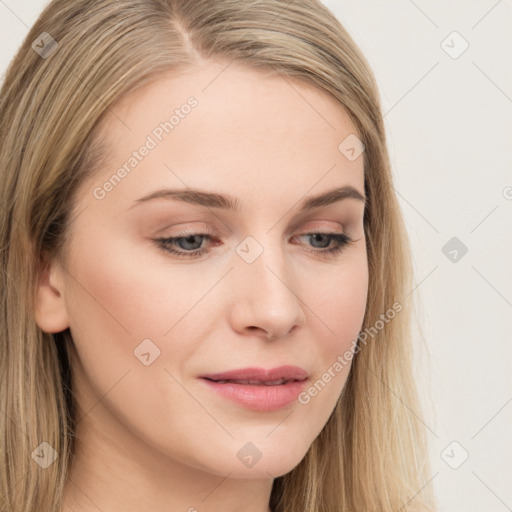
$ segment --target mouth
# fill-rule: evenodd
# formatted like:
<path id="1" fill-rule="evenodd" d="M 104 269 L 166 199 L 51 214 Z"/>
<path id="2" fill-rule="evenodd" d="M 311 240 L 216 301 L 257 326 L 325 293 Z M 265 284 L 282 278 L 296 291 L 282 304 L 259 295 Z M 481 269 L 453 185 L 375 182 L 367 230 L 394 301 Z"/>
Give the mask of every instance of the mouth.
<path id="1" fill-rule="evenodd" d="M 284 408 L 296 401 L 298 396 L 303 389 L 308 378 L 307 372 L 301 368 L 290 366 L 284 366 L 268 370 L 257 368 L 250 368 L 203 376 L 199 379 L 206 383 L 207 387 L 216 394 L 235 403 L 240 406 L 261 412 L 269 412 Z"/>
<path id="2" fill-rule="evenodd" d="M 243 385 L 260 386 L 276 386 L 286 384 L 290 382 L 297 382 L 300 380 L 294 379 L 280 379 L 272 381 L 251 380 L 229 379 L 211 379 L 205 377 L 205 379 L 210 381 L 218 383 L 230 383 Z M 302 379 L 299 381 L 306 380 L 307 379 Z"/>

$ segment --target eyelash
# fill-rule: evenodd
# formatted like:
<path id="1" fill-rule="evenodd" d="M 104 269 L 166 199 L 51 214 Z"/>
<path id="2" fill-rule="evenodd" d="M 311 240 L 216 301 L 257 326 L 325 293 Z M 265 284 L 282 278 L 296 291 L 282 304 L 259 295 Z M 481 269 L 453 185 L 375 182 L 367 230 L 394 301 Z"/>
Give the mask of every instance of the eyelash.
<path id="1" fill-rule="evenodd" d="M 213 235 L 206 233 L 187 233 L 180 236 L 165 238 L 159 238 L 153 240 L 161 250 L 167 253 L 172 253 L 177 259 L 191 259 L 199 257 L 209 251 L 205 248 L 192 251 L 177 251 L 170 246 L 175 242 L 191 237 L 205 237 L 211 240 Z M 329 243 L 333 241 L 337 244 L 329 249 L 310 249 L 305 251 L 314 254 L 324 255 L 327 257 L 332 257 L 338 255 L 347 245 L 354 243 L 350 237 L 343 233 L 329 232 L 331 233 L 317 232 L 312 233 L 307 233 L 297 236 L 306 236 L 323 235 L 328 237 Z"/>

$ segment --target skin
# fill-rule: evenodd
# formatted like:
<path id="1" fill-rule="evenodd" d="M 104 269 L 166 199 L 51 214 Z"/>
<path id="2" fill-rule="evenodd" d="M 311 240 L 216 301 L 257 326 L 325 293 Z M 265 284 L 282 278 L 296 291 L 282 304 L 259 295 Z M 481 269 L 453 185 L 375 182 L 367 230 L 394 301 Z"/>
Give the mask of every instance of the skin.
<path id="1" fill-rule="evenodd" d="M 305 368 L 312 385 L 352 344 L 362 327 L 368 288 L 366 242 L 363 226 L 364 202 L 349 198 L 299 215 L 296 207 L 304 197 L 349 184 L 364 194 L 363 157 L 350 162 L 337 148 L 346 135 L 357 133 L 347 114 L 324 92 L 295 80 L 237 65 L 209 61 L 198 67 L 166 74 L 121 99 L 101 126 L 101 135 L 111 146 L 109 162 L 80 188 L 74 204 L 74 220 L 68 233 L 66 265 L 56 257 L 40 278 L 35 315 L 40 328 L 50 333 L 70 328 L 74 342 L 71 361 L 78 422 L 76 450 L 64 496 L 62 511 L 134 511 L 267 512 L 273 479 L 287 473 L 299 464 L 331 415 L 348 376 L 350 362 L 306 406 L 297 401 L 275 412 L 258 412 L 243 407 L 213 392 L 198 377 L 203 374 L 256 366 L 267 368 L 288 364 Z M 92 195 L 144 142 L 148 134 L 192 95 L 199 103 L 154 149 L 101 200 Z M 130 208 L 136 199 L 163 187 L 184 189 L 188 187 L 235 196 L 241 204 L 238 213 L 166 199 L 156 199 Z M 206 228 L 213 233 L 213 242 L 205 238 L 173 247 L 184 252 L 204 247 L 208 253 L 193 259 L 178 259 L 152 242 L 153 238 L 181 236 L 184 229 L 203 234 Z M 348 234 L 354 241 L 332 256 L 321 253 L 328 243 L 302 234 L 322 231 Z M 264 249 L 256 260 L 249 264 L 234 250 L 249 235 Z M 148 337 L 160 350 L 160 356 L 146 366 L 133 354 L 137 346 Z M 250 468 L 242 464 L 236 454 L 248 441 L 255 445 L 263 457 Z"/>

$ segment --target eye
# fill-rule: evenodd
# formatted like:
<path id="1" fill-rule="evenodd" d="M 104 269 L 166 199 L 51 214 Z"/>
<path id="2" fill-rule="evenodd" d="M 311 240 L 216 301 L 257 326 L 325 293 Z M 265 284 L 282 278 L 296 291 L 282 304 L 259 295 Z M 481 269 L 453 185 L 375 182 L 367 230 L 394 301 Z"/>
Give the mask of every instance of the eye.
<path id="1" fill-rule="evenodd" d="M 342 251 L 344 247 L 353 242 L 349 236 L 343 233 L 330 232 L 332 233 L 316 232 L 318 233 L 310 233 L 297 236 L 300 237 L 313 237 L 314 243 L 320 242 L 320 249 L 304 249 L 308 252 L 330 255 L 334 255 Z M 335 242 L 333 246 L 327 249 L 331 244 L 331 242 Z"/>
<path id="2" fill-rule="evenodd" d="M 167 253 L 174 255 L 177 259 L 191 259 L 199 257 L 209 251 L 201 245 L 204 238 L 212 242 L 213 236 L 208 233 L 187 233 L 180 236 L 154 239 L 154 241 L 160 249 Z M 304 249 L 307 252 L 328 256 L 334 255 L 342 251 L 344 247 L 354 242 L 349 236 L 343 233 L 329 232 L 331 233 L 315 232 L 295 236 L 298 238 L 309 237 L 309 240 L 315 244 L 319 244 L 320 248 Z M 335 244 L 329 248 L 331 243 Z"/>
<path id="3" fill-rule="evenodd" d="M 205 233 L 191 233 L 184 236 L 154 239 L 154 240 L 161 249 L 176 256 L 178 258 L 195 258 L 207 252 L 207 249 L 203 248 L 199 248 L 201 245 L 202 239 L 212 240 L 212 235 Z M 178 249 L 174 248 L 178 245 Z"/>

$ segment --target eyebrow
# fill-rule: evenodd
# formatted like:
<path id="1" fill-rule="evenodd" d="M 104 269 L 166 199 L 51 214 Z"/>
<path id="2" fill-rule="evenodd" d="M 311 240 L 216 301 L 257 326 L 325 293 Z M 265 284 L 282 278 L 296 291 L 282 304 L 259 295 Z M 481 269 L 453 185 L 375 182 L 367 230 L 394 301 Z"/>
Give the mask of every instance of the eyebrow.
<path id="1" fill-rule="evenodd" d="M 187 189 L 161 189 L 153 192 L 136 200 L 128 209 L 155 199 L 161 198 L 181 201 L 197 205 L 213 208 L 217 208 L 234 211 L 239 211 L 240 202 L 237 198 L 227 195 L 189 188 Z M 355 199 L 366 204 L 366 197 L 358 190 L 352 186 L 346 185 L 315 196 L 308 196 L 299 204 L 298 208 L 299 212 L 307 211 L 334 203 L 349 198 Z"/>

